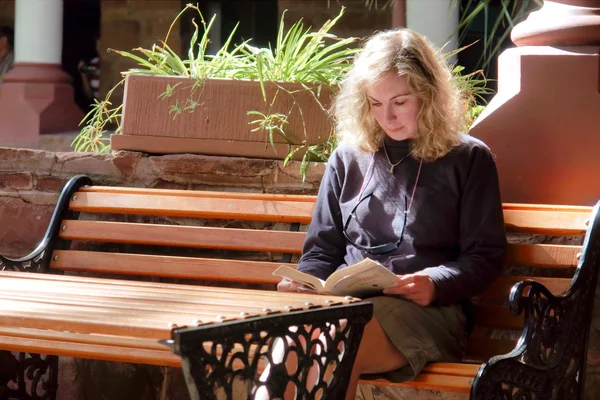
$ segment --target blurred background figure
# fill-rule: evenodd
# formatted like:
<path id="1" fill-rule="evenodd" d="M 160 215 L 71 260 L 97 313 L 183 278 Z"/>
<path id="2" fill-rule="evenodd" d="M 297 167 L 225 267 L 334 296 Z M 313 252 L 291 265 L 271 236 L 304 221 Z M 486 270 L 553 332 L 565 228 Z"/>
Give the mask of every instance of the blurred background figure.
<path id="1" fill-rule="evenodd" d="M 13 29 L 5 26 L 0 26 L 0 83 L 2 83 L 4 75 L 12 68 L 14 60 L 14 33 Z"/>
<path id="2" fill-rule="evenodd" d="M 77 67 L 81 77 L 82 89 L 86 99 L 87 104 L 93 104 L 95 99 L 99 99 L 100 79 L 100 57 L 96 55 L 88 61 L 80 60 Z"/>

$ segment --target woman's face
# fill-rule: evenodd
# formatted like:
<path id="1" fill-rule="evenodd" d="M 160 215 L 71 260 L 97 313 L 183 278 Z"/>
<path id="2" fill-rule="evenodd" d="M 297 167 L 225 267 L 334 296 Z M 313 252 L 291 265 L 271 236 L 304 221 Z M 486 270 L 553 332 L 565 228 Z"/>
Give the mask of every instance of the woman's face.
<path id="1" fill-rule="evenodd" d="M 385 133 L 391 138 L 395 140 L 403 140 L 416 136 L 417 132 L 417 117 L 421 107 L 421 102 L 419 98 L 410 91 L 406 79 L 391 71 L 383 75 L 381 79 L 366 88 L 366 93 L 370 106 L 371 113 Z"/>

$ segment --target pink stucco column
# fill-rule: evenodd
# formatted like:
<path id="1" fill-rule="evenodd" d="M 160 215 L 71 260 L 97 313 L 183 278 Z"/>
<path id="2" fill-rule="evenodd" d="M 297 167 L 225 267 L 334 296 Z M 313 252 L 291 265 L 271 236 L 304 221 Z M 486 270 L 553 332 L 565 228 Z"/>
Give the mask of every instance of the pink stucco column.
<path id="1" fill-rule="evenodd" d="M 513 29 L 511 37 L 517 47 L 505 51 L 499 56 L 498 92 L 469 132 L 486 142 L 495 154 L 500 176 L 502 200 L 508 202 L 586 205 L 594 205 L 600 197 L 600 0 L 564 0 L 560 1 L 545 1 L 543 7 Z"/>
<path id="2" fill-rule="evenodd" d="M 392 28 L 402 28 L 407 26 L 406 21 L 406 0 L 395 0 L 393 4 L 392 13 Z"/>
<path id="3" fill-rule="evenodd" d="M 4 81 L 0 86 L 0 146 L 15 147 L 37 147 L 40 134 L 64 132 L 77 129 L 77 125 L 84 115 L 74 102 L 70 77 L 61 69 L 63 21 L 63 0 L 15 0 L 15 68 L 5 76 Z"/>

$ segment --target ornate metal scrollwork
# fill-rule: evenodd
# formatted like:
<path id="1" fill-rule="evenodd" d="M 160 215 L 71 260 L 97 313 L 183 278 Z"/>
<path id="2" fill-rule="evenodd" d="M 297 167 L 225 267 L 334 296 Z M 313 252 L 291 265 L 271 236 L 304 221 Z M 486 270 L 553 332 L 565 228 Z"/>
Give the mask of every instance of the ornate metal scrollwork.
<path id="1" fill-rule="evenodd" d="M 42 252 L 31 257 L 25 257 L 20 260 L 15 260 L 7 258 L 0 256 L 0 271 L 4 271 L 35 272 L 41 273 L 47 271 L 47 267 L 50 260 L 48 259 L 50 252 L 43 250 Z"/>
<path id="2" fill-rule="evenodd" d="M 184 374 L 192 399 L 222 399 L 245 398 L 282 398 L 287 387 L 292 387 L 296 394 L 295 399 L 335 399 L 344 398 L 353 365 L 365 325 L 372 317 L 372 303 L 361 302 L 347 305 L 277 314 L 174 331 L 171 345 L 175 353 L 182 356 Z M 316 386 L 308 387 L 309 376 L 316 376 Z M 260 365 L 266 367 L 259 378 Z"/>
<path id="3" fill-rule="evenodd" d="M 509 305 L 513 314 L 518 315 L 524 312 L 525 326 L 516 348 L 511 352 L 505 355 L 493 357 L 481 367 L 474 381 L 471 392 L 471 400 L 563 400 L 580 399 L 583 395 L 587 347 L 595 293 L 600 265 L 600 215 L 598 202 L 592 214 L 592 224 L 585 236 L 582 255 L 571 285 L 565 293 L 556 297 L 543 285 L 535 281 L 527 280 L 516 284 L 511 291 Z"/>
<path id="4" fill-rule="evenodd" d="M 23 400 L 54 400 L 56 396 L 58 384 L 58 357 L 54 356 L 42 356 L 37 354 L 19 353 L 18 360 L 11 352 L 5 351 L 0 351 L 0 359 L 2 362 L 2 367 L 0 367 L 0 400 L 12 399 Z"/>

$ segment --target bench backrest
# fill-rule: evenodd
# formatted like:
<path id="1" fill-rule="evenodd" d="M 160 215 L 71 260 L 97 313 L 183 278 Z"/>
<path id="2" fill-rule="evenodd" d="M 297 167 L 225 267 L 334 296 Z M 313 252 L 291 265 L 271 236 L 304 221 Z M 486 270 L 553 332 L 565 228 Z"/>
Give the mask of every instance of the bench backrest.
<path id="1" fill-rule="evenodd" d="M 93 186 L 87 177 L 74 177 L 65 188 L 47 234 L 49 240 L 55 240 L 53 251 L 42 258 L 49 258 L 50 271 L 73 271 L 236 282 L 274 285 L 280 280 L 271 273 L 284 262 L 294 263 L 301 251 L 305 233 L 293 231 L 310 223 L 316 196 L 148 189 Z M 513 317 L 506 304 L 512 285 L 524 279 L 533 278 L 542 283 L 554 294 L 560 294 L 568 288 L 578 264 L 578 256 L 592 208 L 512 204 L 503 204 L 507 235 L 510 242 L 506 273 L 474 301 L 476 309 L 476 326 L 468 342 L 468 359 L 484 360 L 492 355 L 505 353 L 513 348 L 523 326 L 523 317 Z M 152 254 L 164 248 L 172 250 L 175 254 Z M 90 250 L 82 250 L 84 242 L 91 242 Z M 185 249 L 202 250 L 198 253 L 188 254 Z M 115 251 L 117 245 L 130 246 Z M 59 239 L 49 239 L 56 232 Z M 238 251 L 237 260 L 231 251 Z"/>

